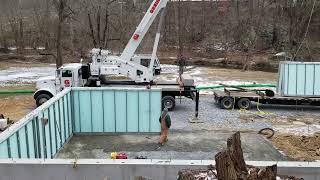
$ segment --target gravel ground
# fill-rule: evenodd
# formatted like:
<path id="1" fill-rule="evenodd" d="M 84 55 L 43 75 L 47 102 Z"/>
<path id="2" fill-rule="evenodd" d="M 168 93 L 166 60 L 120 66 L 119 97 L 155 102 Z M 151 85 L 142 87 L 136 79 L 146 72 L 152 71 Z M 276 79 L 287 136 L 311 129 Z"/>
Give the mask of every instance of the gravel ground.
<path id="1" fill-rule="evenodd" d="M 221 130 L 219 131 L 228 130 L 234 131 L 238 130 L 242 131 L 249 130 L 260 130 L 261 128 L 270 127 L 277 128 L 273 121 L 268 122 L 268 119 L 280 117 L 297 116 L 302 117 L 307 116 L 311 116 L 320 117 L 320 107 L 293 106 L 275 105 L 262 105 L 258 108 L 263 112 L 266 119 L 262 121 L 261 118 L 255 118 L 258 120 L 251 122 L 242 122 L 240 116 L 243 115 L 254 115 L 258 113 L 258 111 L 255 104 L 253 104 L 253 108 L 249 111 L 242 112 L 237 109 L 232 110 L 228 110 L 220 109 L 214 101 L 213 95 L 200 95 L 199 112 L 199 120 L 204 123 L 191 124 L 193 123 L 186 123 L 194 117 L 195 111 L 195 103 L 190 99 L 182 98 L 180 103 L 180 99 L 176 99 L 177 106 L 173 112 L 170 112 L 173 121 L 172 126 L 172 130 L 181 131 L 181 130 L 185 131 L 200 130 Z M 313 130 L 316 131 L 320 131 L 320 126 L 319 128 L 317 124 L 318 129 Z"/>

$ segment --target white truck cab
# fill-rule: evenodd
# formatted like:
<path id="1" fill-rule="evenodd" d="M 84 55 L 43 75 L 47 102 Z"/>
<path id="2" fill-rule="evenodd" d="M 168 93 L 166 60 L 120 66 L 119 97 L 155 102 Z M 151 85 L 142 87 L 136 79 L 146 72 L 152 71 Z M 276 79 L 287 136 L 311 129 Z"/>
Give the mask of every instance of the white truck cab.
<path id="1" fill-rule="evenodd" d="M 55 76 L 51 76 L 40 78 L 37 80 L 36 85 L 36 89 L 37 89 L 34 95 L 34 98 L 36 101 L 37 106 L 40 106 L 65 88 L 70 87 L 79 87 L 84 86 L 85 82 L 87 81 L 82 79 L 82 74 L 81 70 L 82 64 L 80 63 L 69 63 L 71 64 L 66 64 L 57 69 L 55 73 L 56 73 Z"/>

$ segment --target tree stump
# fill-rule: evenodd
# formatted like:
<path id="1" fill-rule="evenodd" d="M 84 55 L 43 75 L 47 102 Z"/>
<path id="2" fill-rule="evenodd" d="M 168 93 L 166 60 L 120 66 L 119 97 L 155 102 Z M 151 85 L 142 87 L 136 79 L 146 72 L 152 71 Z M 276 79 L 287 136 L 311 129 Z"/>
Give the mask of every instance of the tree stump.
<path id="1" fill-rule="evenodd" d="M 230 156 L 228 152 L 229 151 L 221 151 L 223 152 L 219 152 L 215 157 L 217 174 L 219 180 L 221 179 L 222 180 L 237 180 L 237 173 L 235 169 L 233 161 L 232 161 Z"/>
<path id="2" fill-rule="evenodd" d="M 248 173 L 246 166 L 245 159 L 244 161 L 243 153 L 241 145 L 240 132 L 237 132 L 231 136 L 227 141 L 227 146 L 228 152 L 233 163 L 238 177 L 247 177 Z"/>
<path id="3" fill-rule="evenodd" d="M 269 166 L 264 169 L 246 165 L 245 162 L 241 145 L 240 132 L 237 132 L 230 137 L 227 142 L 227 150 L 218 153 L 215 157 L 216 166 L 215 166 L 217 174 L 214 175 L 219 180 L 277 180 L 277 165 Z M 179 171 L 179 180 L 188 180 L 205 179 L 205 177 L 199 178 L 200 171 L 194 171 L 190 170 Z M 214 166 L 210 166 L 205 172 L 205 170 L 201 173 L 208 173 L 210 169 L 213 173 Z M 292 180 L 296 180 L 298 178 L 291 178 Z M 206 174 L 203 175 L 206 176 Z"/>
<path id="4" fill-rule="evenodd" d="M 277 174 L 277 165 L 270 166 L 265 169 L 254 168 L 254 167 L 250 169 L 250 176 L 245 162 L 241 145 L 240 132 L 237 132 L 231 136 L 227 141 L 227 150 L 223 151 L 219 153 L 215 156 L 217 175 L 219 180 L 226 180 L 224 179 L 232 180 L 276 180 Z"/>

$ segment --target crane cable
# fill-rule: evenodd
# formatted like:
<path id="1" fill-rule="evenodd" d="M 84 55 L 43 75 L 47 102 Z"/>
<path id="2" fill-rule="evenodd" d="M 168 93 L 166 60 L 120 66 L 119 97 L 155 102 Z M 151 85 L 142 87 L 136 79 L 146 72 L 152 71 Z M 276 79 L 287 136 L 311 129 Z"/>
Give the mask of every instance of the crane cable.
<path id="1" fill-rule="evenodd" d="M 299 52 L 306 38 L 309 31 L 309 29 L 311 22 L 315 7 L 316 1 L 318 0 L 314 0 L 313 4 L 309 18 L 306 30 L 303 38 L 294 56 L 292 60 L 296 60 L 295 59 Z"/>

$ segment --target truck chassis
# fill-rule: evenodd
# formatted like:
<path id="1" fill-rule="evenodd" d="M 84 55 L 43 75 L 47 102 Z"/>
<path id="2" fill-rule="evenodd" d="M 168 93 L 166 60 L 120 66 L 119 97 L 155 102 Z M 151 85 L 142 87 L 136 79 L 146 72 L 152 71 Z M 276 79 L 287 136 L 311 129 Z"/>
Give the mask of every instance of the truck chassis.
<path id="1" fill-rule="evenodd" d="M 195 81 L 186 79 L 184 84 L 185 85 L 181 86 L 177 83 L 175 81 L 171 81 L 159 82 L 155 84 L 152 84 L 148 87 L 148 85 L 143 85 L 147 87 L 145 88 L 161 88 L 162 90 L 162 98 L 161 102 L 162 104 L 162 108 L 166 107 L 167 109 L 171 111 L 175 109 L 176 103 L 176 97 L 184 97 L 189 98 L 195 101 L 196 101 L 196 93 L 197 91 L 195 85 L 194 87 L 194 82 Z M 101 86 L 106 87 L 134 87 L 141 88 L 142 85 L 118 84 L 110 84 L 108 85 L 104 84 Z"/>
<path id="2" fill-rule="evenodd" d="M 252 102 L 256 102 L 262 104 L 267 104 L 290 105 L 305 105 L 320 106 L 320 97 L 288 97 L 275 94 L 272 96 L 268 96 L 263 93 L 264 90 L 245 91 L 237 90 L 230 90 L 225 88 L 225 90 L 223 91 L 214 91 L 214 98 L 216 103 L 223 109 L 231 109 L 235 108 L 244 109 L 250 109 L 252 105 Z"/>

